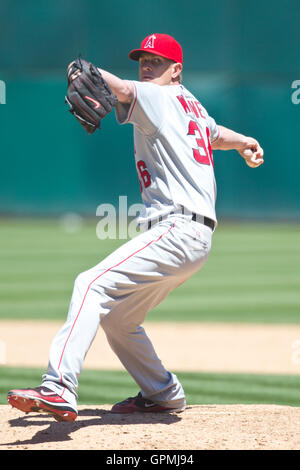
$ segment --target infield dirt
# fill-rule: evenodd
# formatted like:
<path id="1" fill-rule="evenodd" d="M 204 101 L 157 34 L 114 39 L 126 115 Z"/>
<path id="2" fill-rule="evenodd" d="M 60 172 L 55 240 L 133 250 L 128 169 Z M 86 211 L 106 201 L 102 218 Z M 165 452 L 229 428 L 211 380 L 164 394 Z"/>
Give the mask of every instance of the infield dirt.
<path id="1" fill-rule="evenodd" d="M 289 374 L 293 375 L 300 374 L 300 325 L 289 325 L 273 324 L 272 325 L 216 323 L 157 323 L 147 322 L 144 326 L 159 356 L 166 368 L 177 371 L 215 372 Z M 27 321 L 12 321 L 2 320 L 0 324 L 0 344 L 6 347 L 2 354 L 2 363 L 9 366 L 46 367 L 48 363 L 49 349 L 53 338 L 63 324 L 59 322 Z M 113 370 L 124 369 L 120 362 L 111 350 L 108 344 L 103 330 L 99 328 L 97 335 L 85 359 L 84 368 Z"/>

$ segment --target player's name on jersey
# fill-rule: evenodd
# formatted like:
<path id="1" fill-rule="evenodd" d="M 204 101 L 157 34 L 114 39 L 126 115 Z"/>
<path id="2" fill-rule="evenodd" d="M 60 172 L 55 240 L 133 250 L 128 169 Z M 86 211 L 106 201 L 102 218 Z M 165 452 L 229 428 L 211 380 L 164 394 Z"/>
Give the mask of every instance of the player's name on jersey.
<path id="1" fill-rule="evenodd" d="M 201 117 L 205 119 L 205 115 L 204 115 L 202 107 L 199 101 L 186 99 L 183 95 L 178 95 L 177 98 L 182 106 L 186 114 L 191 113 L 193 113 L 197 118 Z"/>

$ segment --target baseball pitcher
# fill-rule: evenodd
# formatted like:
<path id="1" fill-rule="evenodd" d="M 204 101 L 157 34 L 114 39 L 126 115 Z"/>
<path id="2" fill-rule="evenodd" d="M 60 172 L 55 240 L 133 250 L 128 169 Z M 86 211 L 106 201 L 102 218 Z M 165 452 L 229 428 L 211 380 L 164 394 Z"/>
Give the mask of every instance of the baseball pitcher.
<path id="1" fill-rule="evenodd" d="M 139 81 L 124 80 L 80 58 L 70 64 L 67 71 L 68 89 L 66 99 L 71 113 L 90 135 L 99 129 L 103 118 L 114 109 L 117 121 L 121 124 L 132 124 L 134 132 L 134 149 L 136 168 L 145 210 L 138 219 L 143 231 L 92 268 L 78 275 L 76 279 L 66 322 L 54 339 L 51 347 L 48 367 L 38 387 L 9 391 L 8 403 L 25 412 L 41 412 L 52 414 L 58 421 L 74 421 L 77 416 L 77 387 L 84 360 L 100 324 L 112 349 L 140 389 L 135 397 L 130 397 L 112 407 L 111 413 L 154 412 L 180 412 L 185 409 L 186 401 L 182 385 L 175 374 L 165 369 L 142 325 L 148 312 L 162 302 L 171 291 L 186 281 L 203 266 L 209 255 L 214 231 L 217 225 L 215 209 L 216 191 L 213 154 L 213 149 L 224 150 L 235 149 L 250 167 L 257 167 L 263 163 L 263 150 L 255 139 L 240 134 L 217 124 L 198 99 L 189 92 L 182 83 L 183 54 L 180 44 L 170 35 L 154 33 L 145 38 L 139 48 L 130 52 L 129 58 L 139 63 Z"/>

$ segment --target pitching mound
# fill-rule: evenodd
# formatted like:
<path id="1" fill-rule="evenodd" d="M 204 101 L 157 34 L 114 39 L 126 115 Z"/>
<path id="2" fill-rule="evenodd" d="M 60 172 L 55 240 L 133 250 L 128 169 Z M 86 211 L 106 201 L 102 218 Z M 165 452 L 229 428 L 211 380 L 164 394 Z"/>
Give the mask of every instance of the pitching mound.
<path id="1" fill-rule="evenodd" d="M 132 415 L 114 415 L 109 412 L 111 405 L 101 405 L 97 406 L 80 406 L 78 419 L 72 423 L 59 423 L 47 415 L 31 413 L 27 415 L 9 406 L 0 406 L 0 450 L 42 450 L 190 450 L 207 450 L 251 449 L 268 450 L 273 449 L 300 450 L 300 408 L 270 405 L 205 405 L 189 406 L 185 412 L 180 414 L 148 414 L 136 413 Z"/>

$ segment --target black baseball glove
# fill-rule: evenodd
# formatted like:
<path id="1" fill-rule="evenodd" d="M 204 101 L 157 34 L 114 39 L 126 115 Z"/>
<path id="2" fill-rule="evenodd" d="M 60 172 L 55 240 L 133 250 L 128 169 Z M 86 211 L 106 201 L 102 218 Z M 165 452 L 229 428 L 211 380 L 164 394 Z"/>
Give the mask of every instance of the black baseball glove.
<path id="1" fill-rule="evenodd" d="M 112 107 L 117 104 L 117 97 L 113 94 L 108 85 L 97 68 L 93 64 L 79 58 L 70 64 L 67 71 L 68 85 L 67 96 L 64 98 L 70 107 L 69 112 L 75 116 L 76 118 L 89 134 L 92 134 L 96 129 L 100 129 L 101 125 L 101 121 L 106 115 L 112 111 Z"/>

